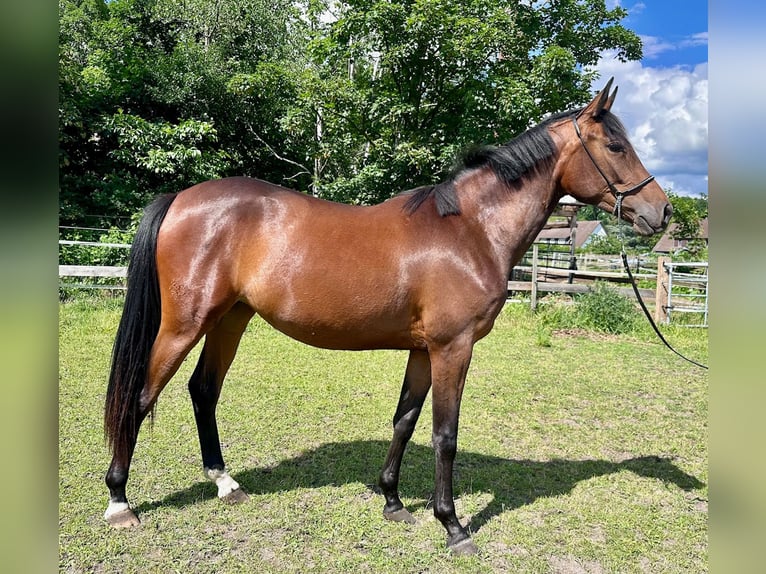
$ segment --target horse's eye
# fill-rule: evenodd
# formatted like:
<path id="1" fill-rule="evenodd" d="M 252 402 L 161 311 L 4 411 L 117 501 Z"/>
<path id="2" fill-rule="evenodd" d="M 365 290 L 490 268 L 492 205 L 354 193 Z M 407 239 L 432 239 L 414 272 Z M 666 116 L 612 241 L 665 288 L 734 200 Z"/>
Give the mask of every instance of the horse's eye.
<path id="1" fill-rule="evenodd" d="M 612 152 L 617 153 L 621 153 L 626 151 L 626 149 L 624 145 L 618 142 L 611 142 L 607 144 L 607 148 Z"/>

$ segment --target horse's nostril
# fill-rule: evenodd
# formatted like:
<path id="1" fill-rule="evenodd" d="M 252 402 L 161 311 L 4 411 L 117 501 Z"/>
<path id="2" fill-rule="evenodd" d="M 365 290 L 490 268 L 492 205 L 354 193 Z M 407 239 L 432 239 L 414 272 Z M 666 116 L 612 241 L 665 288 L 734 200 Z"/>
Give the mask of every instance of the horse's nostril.
<path id="1" fill-rule="evenodd" d="M 663 223 L 665 226 L 668 224 L 673 213 L 673 208 L 671 204 L 667 203 L 664 209 L 664 212 Z"/>

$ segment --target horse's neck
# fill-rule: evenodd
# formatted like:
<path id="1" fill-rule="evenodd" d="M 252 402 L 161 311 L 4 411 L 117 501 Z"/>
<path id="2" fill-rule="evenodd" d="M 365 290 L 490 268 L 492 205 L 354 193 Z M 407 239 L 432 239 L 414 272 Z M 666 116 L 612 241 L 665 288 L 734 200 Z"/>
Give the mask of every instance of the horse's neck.
<path id="1" fill-rule="evenodd" d="M 466 186 L 472 188 L 472 194 L 476 199 L 472 206 L 475 216 L 485 230 L 498 264 L 507 268 L 507 272 L 521 258 L 545 224 L 553 211 L 558 200 L 555 182 L 550 171 L 546 169 L 526 177 L 510 189 L 488 170 L 477 173 L 473 182 Z"/>

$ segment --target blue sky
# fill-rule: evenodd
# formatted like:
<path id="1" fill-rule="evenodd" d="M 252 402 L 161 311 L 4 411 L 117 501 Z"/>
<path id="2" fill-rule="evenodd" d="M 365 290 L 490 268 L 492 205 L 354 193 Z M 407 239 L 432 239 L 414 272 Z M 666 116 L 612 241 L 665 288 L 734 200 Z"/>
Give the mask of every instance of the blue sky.
<path id="1" fill-rule="evenodd" d="M 644 57 L 640 62 L 619 62 L 612 53 L 605 52 L 596 68 L 601 76 L 592 86 L 595 92 L 613 75 L 620 89 L 613 110 L 622 120 L 641 159 L 663 187 L 683 195 L 699 195 L 708 193 L 708 8 L 706 0 L 607 0 L 608 8 L 619 4 L 629 12 L 622 24 L 642 37 Z"/>
<path id="2" fill-rule="evenodd" d="M 703 0 L 647 0 L 631 3 L 623 0 L 620 4 L 629 11 L 629 16 L 624 20 L 624 24 L 643 38 L 644 44 L 644 62 L 656 66 L 670 67 L 679 65 L 692 67 L 708 61 L 708 50 L 707 41 L 708 23 L 707 2 Z"/>

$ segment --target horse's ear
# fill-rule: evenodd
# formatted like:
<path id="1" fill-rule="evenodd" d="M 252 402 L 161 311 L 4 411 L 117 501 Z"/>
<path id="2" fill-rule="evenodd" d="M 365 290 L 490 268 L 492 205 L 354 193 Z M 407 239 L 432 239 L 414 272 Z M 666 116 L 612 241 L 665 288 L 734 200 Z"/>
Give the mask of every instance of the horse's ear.
<path id="1" fill-rule="evenodd" d="M 611 95 L 609 96 L 605 105 L 603 109 L 603 112 L 610 111 L 616 97 L 618 90 L 618 86 L 615 86 L 615 88 Z"/>
<path id="2" fill-rule="evenodd" d="M 610 110 L 615 98 L 617 91 L 617 87 L 611 95 L 609 93 L 614 79 L 613 77 L 609 79 L 606 85 L 593 99 L 586 107 L 582 109 L 578 116 L 589 115 L 597 119 L 601 117 L 605 113 Z"/>

